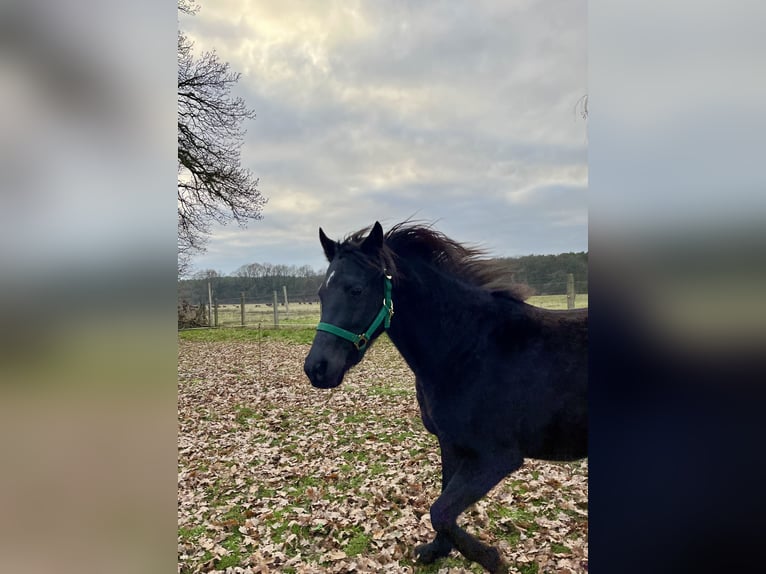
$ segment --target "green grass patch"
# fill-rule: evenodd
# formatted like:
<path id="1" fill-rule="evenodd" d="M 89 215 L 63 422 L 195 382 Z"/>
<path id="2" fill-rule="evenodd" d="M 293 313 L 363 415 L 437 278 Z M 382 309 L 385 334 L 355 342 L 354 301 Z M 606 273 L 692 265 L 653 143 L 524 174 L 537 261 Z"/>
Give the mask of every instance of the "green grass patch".
<path id="1" fill-rule="evenodd" d="M 556 509 L 556 513 L 550 513 L 554 518 L 557 513 L 562 512 L 567 515 L 575 521 L 578 522 L 584 522 L 588 520 L 587 516 L 584 516 L 580 513 L 574 510 L 568 509 Z"/>
<path id="2" fill-rule="evenodd" d="M 343 453 L 342 456 L 346 461 L 367 462 L 369 458 L 369 454 L 363 450 L 357 451 L 348 451 Z"/>
<path id="3" fill-rule="evenodd" d="M 255 493 L 255 497 L 258 499 L 267 498 L 271 498 L 275 496 L 277 491 L 275 489 L 267 487 L 263 485 L 259 485 Z"/>
<path id="4" fill-rule="evenodd" d="M 559 544 L 555 542 L 551 544 L 551 548 L 554 553 L 561 554 L 571 554 L 572 550 L 568 547 L 562 544 Z"/>
<path id="5" fill-rule="evenodd" d="M 301 476 L 295 484 L 295 488 L 303 490 L 309 487 L 317 488 L 323 486 L 323 481 L 315 476 Z"/>
<path id="6" fill-rule="evenodd" d="M 535 520 L 535 514 L 518 506 L 510 507 L 499 506 L 497 507 L 488 509 L 487 513 L 491 521 L 498 523 L 502 521 L 506 523 L 504 526 L 507 532 L 506 539 L 509 543 L 513 544 L 517 542 L 520 534 L 519 529 L 522 529 L 528 532 L 536 532 L 539 528 Z M 510 524 L 507 523 L 510 519 Z"/>
<path id="7" fill-rule="evenodd" d="M 510 481 L 510 485 L 514 493 L 520 495 L 526 494 L 529 490 L 527 482 L 523 480 L 515 479 Z"/>
<path id="8" fill-rule="evenodd" d="M 246 406 L 237 406 L 235 409 L 235 419 L 237 423 L 243 426 L 247 425 L 248 421 L 251 419 L 259 419 L 263 418 L 263 415 L 250 407 Z"/>
<path id="9" fill-rule="evenodd" d="M 363 423 L 368 421 L 369 415 L 364 413 L 358 412 L 360 413 L 350 413 L 343 418 L 343 423 L 348 424 L 358 424 Z"/>
<path id="10" fill-rule="evenodd" d="M 240 565 L 242 560 L 241 549 L 241 545 L 243 538 L 239 532 L 235 532 L 234 534 L 222 542 L 220 545 L 231 553 L 221 557 L 216 564 L 217 569 L 224 570 L 227 568 Z"/>
<path id="11" fill-rule="evenodd" d="M 411 431 L 401 431 L 392 433 L 379 436 L 379 441 L 394 445 L 398 445 L 411 439 L 416 435 Z"/>
<path id="12" fill-rule="evenodd" d="M 560 295 L 548 295 L 534 296 L 527 298 L 525 302 L 532 305 L 549 309 L 554 309 L 563 310 L 567 309 L 567 297 L 564 293 Z M 582 294 L 576 294 L 575 299 L 575 308 L 588 308 L 588 296 L 587 292 Z"/>
<path id="13" fill-rule="evenodd" d="M 316 332 L 315 328 L 303 327 L 290 327 L 292 328 L 268 329 L 262 330 L 263 340 L 269 340 L 284 341 L 302 344 L 312 344 Z"/>
<path id="14" fill-rule="evenodd" d="M 219 342 L 240 341 L 253 342 L 274 340 L 305 344 L 310 344 L 314 339 L 315 329 L 311 327 L 287 327 L 278 329 L 266 328 L 259 329 L 250 327 L 243 328 L 210 328 L 182 330 L 178 332 L 179 339 L 187 341 L 206 342 Z"/>
<path id="15" fill-rule="evenodd" d="M 522 564 L 517 563 L 516 566 L 521 574 L 538 574 L 539 568 L 538 564 L 535 561 L 530 563 Z"/>
<path id="16" fill-rule="evenodd" d="M 344 550 L 347 556 L 352 557 L 361 554 L 367 550 L 371 543 L 371 538 L 358 529 L 349 540 Z"/>
<path id="17" fill-rule="evenodd" d="M 343 476 L 335 484 L 337 494 L 328 498 L 332 500 L 343 499 L 347 497 L 348 493 L 353 493 L 363 484 L 366 477 L 366 472 L 360 472 L 358 468 L 354 465 L 348 464 L 342 464 L 339 469 Z"/>
<path id="18" fill-rule="evenodd" d="M 287 511 L 281 510 L 276 512 L 264 522 L 269 528 L 271 532 L 271 540 L 276 543 L 281 545 L 286 555 L 290 557 L 295 556 L 298 552 L 299 541 L 314 536 L 320 535 L 322 531 L 306 525 L 300 525 L 296 523 L 291 523 L 292 518 Z M 285 543 L 286 539 L 293 533 L 296 537 L 291 543 Z"/>
<path id="19" fill-rule="evenodd" d="M 178 531 L 179 537 L 183 540 L 188 541 L 195 540 L 205 532 L 205 527 L 200 525 L 193 527 L 179 527 Z"/>
<path id="20" fill-rule="evenodd" d="M 387 469 L 385 465 L 381 463 L 374 463 L 369 466 L 368 471 L 372 476 L 383 474 Z"/>
<path id="21" fill-rule="evenodd" d="M 398 397 L 415 396 L 415 391 L 413 388 L 395 387 L 382 386 L 378 387 L 370 387 L 369 394 L 374 396 L 393 397 Z"/>
<path id="22" fill-rule="evenodd" d="M 229 521 L 233 520 L 237 523 L 237 527 L 243 525 L 245 521 L 245 517 L 241 509 L 236 506 L 225 513 L 222 517 L 224 520 Z"/>

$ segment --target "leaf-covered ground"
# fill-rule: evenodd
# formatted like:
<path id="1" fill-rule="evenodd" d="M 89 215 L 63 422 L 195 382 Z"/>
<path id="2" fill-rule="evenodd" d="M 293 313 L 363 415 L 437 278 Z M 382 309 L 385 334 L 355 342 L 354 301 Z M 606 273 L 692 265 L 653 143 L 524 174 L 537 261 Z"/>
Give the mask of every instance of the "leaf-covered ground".
<path id="1" fill-rule="evenodd" d="M 433 538 L 428 511 L 440 490 L 440 461 L 437 440 L 425 431 L 419 417 L 414 390 L 414 378 L 385 336 L 335 390 L 312 389 L 301 368 L 310 345 L 277 340 L 212 342 L 179 340 L 178 573 L 188 574 L 199 572 L 336 572 L 483 572 L 482 568 L 456 554 L 427 567 L 414 563 L 412 548 Z M 484 540 L 499 547 L 512 571 L 526 574 L 587 572 L 587 462 L 557 464 L 527 460 L 522 468 L 502 482 L 461 517 L 461 524 Z"/>

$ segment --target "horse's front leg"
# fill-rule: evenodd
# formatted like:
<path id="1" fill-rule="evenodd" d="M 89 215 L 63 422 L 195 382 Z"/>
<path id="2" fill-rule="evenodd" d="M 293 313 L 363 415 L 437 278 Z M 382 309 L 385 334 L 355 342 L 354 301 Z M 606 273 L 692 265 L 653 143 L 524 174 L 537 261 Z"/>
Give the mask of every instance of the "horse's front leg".
<path id="1" fill-rule="evenodd" d="M 440 558 L 447 556 L 453 547 L 453 545 L 446 533 L 441 532 L 437 532 L 435 539 L 429 543 L 420 545 L 415 548 L 415 554 L 419 562 L 425 564 L 429 564 Z M 455 471 L 458 460 L 453 448 L 440 440 L 442 464 L 442 493 L 450 481 Z"/>
<path id="2" fill-rule="evenodd" d="M 483 456 L 477 455 L 456 457 L 456 467 L 448 483 L 440 496 L 431 507 L 431 524 L 437 532 L 437 537 L 433 544 L 443 536 L 468 559 L 477 562 L 490 572 L 496 574 L 507 573 L 507 568 L 501 559 L 497 549 L 482 543 L 457 525 L 457 517 L 472 504 L 476 502 L 507 475 L 521 466 L 522 458 L 517 453 L 489 454 Z"/>

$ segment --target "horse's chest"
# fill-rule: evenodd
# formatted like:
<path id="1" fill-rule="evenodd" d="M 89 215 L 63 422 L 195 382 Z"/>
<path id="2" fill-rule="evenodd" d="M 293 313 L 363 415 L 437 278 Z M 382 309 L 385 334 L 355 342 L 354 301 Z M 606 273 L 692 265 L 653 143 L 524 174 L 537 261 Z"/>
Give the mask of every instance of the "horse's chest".
<path id="1" fill-rule="evenodd" d="M 468 427 L 475 426 L 477 416 L 482 410 L 480 397 L 458 388 L 453 389 L 436 386 L 420 379 L 416 379 L 416 393 L 424 425 L 429 432 L 438 436 L 444 436 L 457 432 L 464 433 Z"/>

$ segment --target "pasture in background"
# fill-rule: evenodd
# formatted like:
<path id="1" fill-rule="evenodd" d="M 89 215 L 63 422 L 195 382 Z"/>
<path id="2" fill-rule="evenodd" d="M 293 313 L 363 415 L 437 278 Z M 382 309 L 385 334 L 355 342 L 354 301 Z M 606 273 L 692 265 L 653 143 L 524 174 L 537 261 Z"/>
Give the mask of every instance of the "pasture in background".
<path id="1" fill-rule="evenodd" d="M 244 307 L 244 325 L 242 321 L 242 304 L 225 303 L 217 306 L 217 323 L 214 303 L 213 326 L 225 328 L 246 327 L 258 327 L 259 323 L 265 329 L 275 327 L 273 305 L 262 303 L 246 303 Z M 320 318 L 320 303 L 288 303 L 287 307 L 281 302 L 277 307 L 277 327 L 296 328 L 315 328 Z M 527 303 L 537 306 L 550 309 L 567 309 L 567 295 L 541 295 L 528 298 Z M 588 306 L 588 293 L 576 295 L 574 308 L 584 308 Z M 204 316 L 207 317 L 207 309 Z"/>
<path id="2" fill-rule="evenodd" d="M 276 326 L 314 328 L 319 320 L 319 313 L 317 292 L 324 278 L 324 270 L 314 270 L 307 266 L 300 267 L 254 263 L 240 267 L 233 275 L 225 276 L 211 270 L 200 272 L 192 279 L 182 279 L 178 284 L 179 328 L 216 326 L 221 327 L 260 327 L 265 329 Z M 515 258 L 502 258 L 502 262 L 513 269 L 514 282 L 528 286 L 532 295 L 527 300 L 530 304 L 553 309 L 579 308 L 588 306 L 588 253 L 582 252 L 553 255 L 532 255 Z"/>

